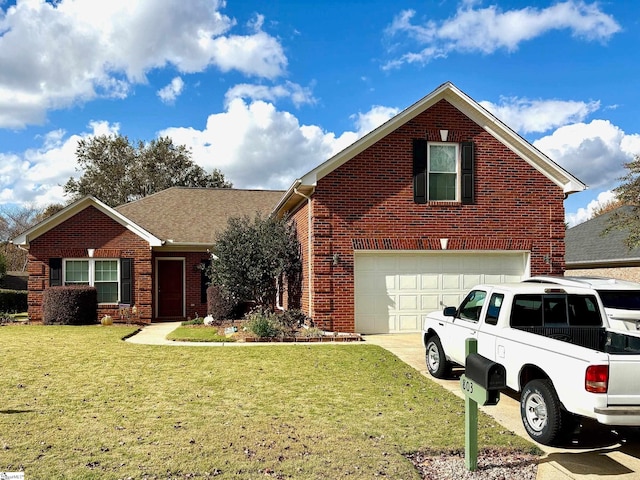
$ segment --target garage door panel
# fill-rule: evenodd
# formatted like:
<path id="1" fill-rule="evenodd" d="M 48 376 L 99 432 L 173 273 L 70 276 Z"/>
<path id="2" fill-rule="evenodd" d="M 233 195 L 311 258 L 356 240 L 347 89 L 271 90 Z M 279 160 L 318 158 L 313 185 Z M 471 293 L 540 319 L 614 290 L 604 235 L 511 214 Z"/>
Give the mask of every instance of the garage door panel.
<path id="1" fill-rule="evenodd" d="M 420 306 L 422 311 L 429 311 L 438 310 L 440 307 L 440 294 L 431 294 L 429 295 L 421 295 L 421 301 Z"/>
<path id="2" fill-rule="evenodd" d="M 439 284 L 439 275 L 435 274 L 430 275 L 422 274 L 421 277 L 421 289 L 425 290 L 428 289 L 437 289 Z"/>
<path id="3" fill-rule="evenodd" d="M 420 323 L 419 318 L 421 317 L 417 314 L 413 315 L 401 315 L 399 318 L 400 322 L 399 323 L 399 331 L 414 331 L 420 329 Z"/>
<path id="4" fill-rule="evenodd" d="M 418 275 L 399 275 L 399 289 L 404 291 L 405 290 L 418 290 Z"/>
<path id="5" fill-rule="evenodd" d="M 442 299 L 443 305 L 449 307 L 454 306 L 456 307 L 462 302 L 463 298 L 461 294 L 447 294 L 442 296 Z M 424 312 L 427 313 L 429 312 Z"/>
<path id="6" fill-rule="evenodd" d="M 418 295 L 399 295 L 399 299 L 398 310 L 401 311 L 412 310 L 414 311 L 418 309 Z"/>
<path id="7" fill-rule="evenodd" d="M 511 253 L 505 252 L 488 252 L 466 253 L 452 251 L 442 252 L 384 252 L 355 253 L 355 303 L 356 331 L 364 333 L 420 332 L 422 315 L 431 311 L 442 310 L 442 306 L 458 306 L 469 289 L 478 283 L 495 283 L 518 282 L 525 276 L 528 254 L 524 252 Z"/>
<path id="8" fill-rule="evenodd" d="M 458 290 L 462 288 L 461 283 L 460 274 L 451 275 L 453 274 L 442 274 L 442 281 L 441 286 L 442 290 Z"/>
<path id="9" fill-rule="evenodd" d="M 462 280 L 463 288 L 466 290 L 471 289 L 472 287 L 481 283 L 483 283 L 482 279 L 482 275 L 476 274 L 472 275 L 468 275 L 466 274 L 462 276 Z"/>

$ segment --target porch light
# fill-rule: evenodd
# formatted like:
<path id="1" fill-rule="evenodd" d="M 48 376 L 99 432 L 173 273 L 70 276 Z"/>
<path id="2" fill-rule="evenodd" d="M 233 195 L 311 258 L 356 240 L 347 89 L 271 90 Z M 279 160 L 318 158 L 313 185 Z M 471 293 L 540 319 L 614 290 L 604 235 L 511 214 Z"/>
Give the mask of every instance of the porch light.
<path id="1" fill-rule="evenodd" d="M 336 252 L 333 256 L 332 261 L 333 265 L 336 266 L 339 264 L 340 260 L 339 254 L 337 253 Z"/>
<path id="2" fill-rule="evenodd" d="M 448 137 L 448 133 L 449 131 L 445 129 L 441 129 L 443 130 L 440 130 L 441 141 L 443 142 L 447 142 Z"/>

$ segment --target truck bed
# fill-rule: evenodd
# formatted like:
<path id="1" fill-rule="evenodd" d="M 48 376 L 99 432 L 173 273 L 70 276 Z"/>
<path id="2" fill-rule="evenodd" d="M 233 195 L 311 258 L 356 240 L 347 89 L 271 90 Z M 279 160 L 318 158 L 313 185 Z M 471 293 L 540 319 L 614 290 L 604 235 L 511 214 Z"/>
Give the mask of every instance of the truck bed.
<path id="1" fill-rule="evenodd" d="M 640 337 L 631 336 L 620 332 L 608 331 L 604 327 L 576 326 L 513 326 L 514 329 L 539 335 L 577 345 L 597 351 L 616 355 L 633 354 L 640 354 Z"/>

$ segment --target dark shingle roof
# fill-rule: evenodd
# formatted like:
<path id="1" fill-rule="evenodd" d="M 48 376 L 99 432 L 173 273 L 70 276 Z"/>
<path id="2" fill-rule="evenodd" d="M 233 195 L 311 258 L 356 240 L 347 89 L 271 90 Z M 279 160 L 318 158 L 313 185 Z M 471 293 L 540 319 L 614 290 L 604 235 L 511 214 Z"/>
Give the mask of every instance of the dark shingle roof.
<path id="1" fill-rule="evenodd" d="M 264 216 L 268 215 L 283 195 L 285 191 L 260 190 L 214 189 L 173 187 L 133 202 L 116 207 L 117 211 L 160 239 L 165 240 L 171 239 L 175 243 L 188 243 L 211 244 L 215 242 L 217 235 L 226 229 L 228 218 L 247 216 L 253 218 L 257 212 Z"/>
<path id="2" fill-rule="evenodd" d="M 625 230 L 613 230 L 605 235 L 601 234 L 609 224 L 609 220 L 613 214 L 621 209 L 631 209 L 632 207 L 625 206 L 618 209 L 598 216 L 588 221 L 575 226 L 567 230 L 565 239 L 566 251 L 565 260 L 567 267 L 577 267 L 583 265 L 596 266 L 634 264 L 640 263 L 640 248 L 630 249 L 623 243 L 629 233 Z"/>

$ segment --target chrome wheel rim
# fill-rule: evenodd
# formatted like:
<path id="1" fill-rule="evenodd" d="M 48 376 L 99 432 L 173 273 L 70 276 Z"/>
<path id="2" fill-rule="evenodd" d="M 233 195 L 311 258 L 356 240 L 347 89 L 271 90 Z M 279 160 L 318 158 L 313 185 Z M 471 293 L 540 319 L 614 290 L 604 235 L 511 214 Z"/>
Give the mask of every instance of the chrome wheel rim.
<path id="1" fill-rule="evenodd" d="M 538 393 L 534 393 L 529 395 L 525 402 L 525 411 L 527 423 L 534 431 L 539 432 L 546 426 L 547 420 L 547 409 L 546 404 L 542 396 Z"/>
<path id="2" fill-rule="evenodd" d="M 439 368 L 440 360 L 440 356 L 437 348 L 435 344 L 431 343 L 430 342 L 427 354 L 427 363 L 430 371 L 435 371 Z"/>

